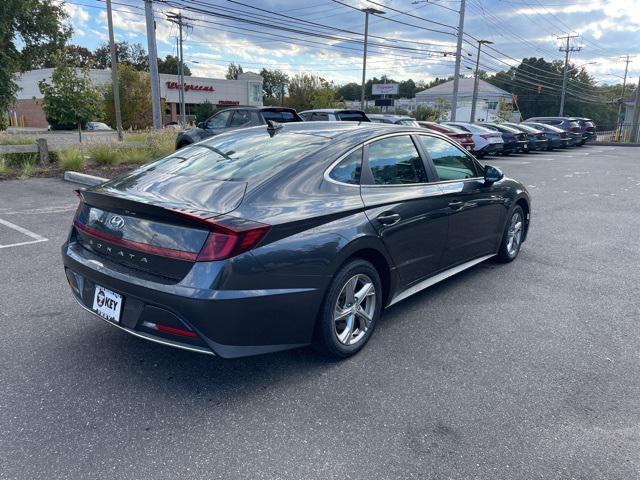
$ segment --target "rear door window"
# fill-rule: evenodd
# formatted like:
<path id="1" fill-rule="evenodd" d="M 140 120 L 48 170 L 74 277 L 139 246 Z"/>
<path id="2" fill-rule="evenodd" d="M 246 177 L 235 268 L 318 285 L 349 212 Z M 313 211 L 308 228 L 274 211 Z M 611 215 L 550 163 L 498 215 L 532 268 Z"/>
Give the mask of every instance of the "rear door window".
<path id="1" fill-rule="evenodd" d="M 440 138 L 424 135 L 419 135 L 419 139 L 433 163 L 441 181 L 458 180 L 477 177 L 481 176 L 480 166 L 468 155 L 460 148 L 447 141 Z"/>
<path id="2" fill-rule="evenodd" d="M 297 120 L 297 119 L 293 112 L 285 110 L 280 111 L 272 110 L 263 110 L 262 115 L 265 120 L 270 120 L 275 121 L 281 123 L 293 122 Z"/>
<path id="3" fill-rule="evenodd" d="M 384 138 L 368 145 L 368 163 L 375 185 L 415 184 L 428 182 L 424 164 L 410 136 L 403 135 Z"/>
<path id="4" fill-rule="evenodd" d="M 336 115 L 337 119 L 343 121 L 355 121 L 360 122 L 364 121 L 366 122 L 370 120 L 361 112 L 337 112 Z"/>
<path id="5" fill-rule="evenodd" d="M 238 127 L 247 126 L 251 124 L 251 112 L 244 110 L 236 110 L 233 114 L 232 119 L 231 117 L 230 127 Z"/>
<path id="6" fill-rule="evenodd" d="M 360 183 L 361 166 L 363 153 L 362 147 L 357 149 L 349 154 L 337 165 L 333 168 L 329 175 L 333 179 L 339 182 L 357 185 Z"/>

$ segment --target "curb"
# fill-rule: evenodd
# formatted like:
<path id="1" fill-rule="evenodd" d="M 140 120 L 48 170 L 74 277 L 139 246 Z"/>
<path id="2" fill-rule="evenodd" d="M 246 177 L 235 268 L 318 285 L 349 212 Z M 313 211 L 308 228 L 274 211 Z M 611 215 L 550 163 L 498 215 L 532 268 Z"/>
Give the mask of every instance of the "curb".
<path id="1" fill-rule="evenodd" d="M 611 142 L 592 142 L 591 145 L 598 146 L 612 146 L 631 147 L 640 147 L 640 143 L 631 143 Z"/>
<path id="2" fill-rule="evenodd" d="M 64 173 L 63 180 L 89 186 L 94 186 L 106 182 L 108 179 L 91 175 L 73 171 L 65 171 Z"/>

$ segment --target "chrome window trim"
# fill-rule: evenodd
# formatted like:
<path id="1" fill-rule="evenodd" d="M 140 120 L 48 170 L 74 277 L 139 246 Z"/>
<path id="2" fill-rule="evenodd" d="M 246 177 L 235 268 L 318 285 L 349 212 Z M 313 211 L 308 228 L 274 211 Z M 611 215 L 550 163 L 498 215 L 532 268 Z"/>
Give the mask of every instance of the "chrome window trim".
<path id="1" fill-rule="evenodd" d="M 427 129 L 422 129 L 422 131 L 414 131 L 392 132 L 365 141 L 350 149 L 345 153 L 340 156 L 325 169 L 323 176 L 324 180 L 328 182 L 344 186 L 355 187 L 359 188 L 364 186 L 368 188 L 372 187 L 376 188 L 395 187 L 411 187 L 431 185 L 437 185 L 450 183 L 471 181 L 484 180 L 484 177 L 474 177 L 465 179 L 449 180 L 433 182 L 417 183 L 410 184 L 372 185 L 351 184 L 335 180 L 330 177 L 330 172 L 343 160 L 354 151 L 376 141 L 389 137 L 405 135 L 411 136 L 416 135 L 425 135 L 443 139 L 459 149 L 473 160 L 476 161 L 470 154 L 456 145 L 447 137 L 437 132 L 423 131 Z"/>

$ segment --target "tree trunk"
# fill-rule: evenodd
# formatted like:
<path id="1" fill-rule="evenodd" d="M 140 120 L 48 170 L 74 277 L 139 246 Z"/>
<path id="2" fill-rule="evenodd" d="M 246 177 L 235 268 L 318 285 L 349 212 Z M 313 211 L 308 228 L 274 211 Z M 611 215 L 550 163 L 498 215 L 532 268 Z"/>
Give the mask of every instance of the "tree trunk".
<path id="1" fill-rule="evenodd" d="M 79 138 L 79 142 L 82 143 L 82 137 L 81 124 L 82 123 L 78 122 L 78 130 Z"/>

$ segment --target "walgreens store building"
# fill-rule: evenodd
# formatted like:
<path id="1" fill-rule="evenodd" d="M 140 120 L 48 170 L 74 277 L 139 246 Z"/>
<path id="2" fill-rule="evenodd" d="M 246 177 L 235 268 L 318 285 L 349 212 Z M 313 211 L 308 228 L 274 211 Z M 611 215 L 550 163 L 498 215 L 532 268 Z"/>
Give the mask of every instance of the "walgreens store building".
<path id="1" fill-rule="evenodd" d="M 184 76 L 185 106 L 185 112 L 189 121 L 195 117 L 195 107 L 207 101 L 214 105 L 235 105 L 262 106 L 262 77 L 253 73 L 241 73 L 237 80 L 216 79 L 203 77 Z M 9 111 L 10 121 L 12 125 L 41 128 L 46 128 L 48 124 L 45 114 L 38 102 L 43 97 L 37 83 L 42 80 L 50 82 L 53 68 L 23 72 L 18 78 L 17 82 L 20 88 L 15 106 Z M 160 74 L 160 94 L 165 103 L 165 110 L 163 119 L 164 125 L 178 121 L 180 113 L 179 90 L 179 75 Z M 91 82 L 96 86 L 111 85 L 111 70 L 94 70 L 89 71 Z"/>

